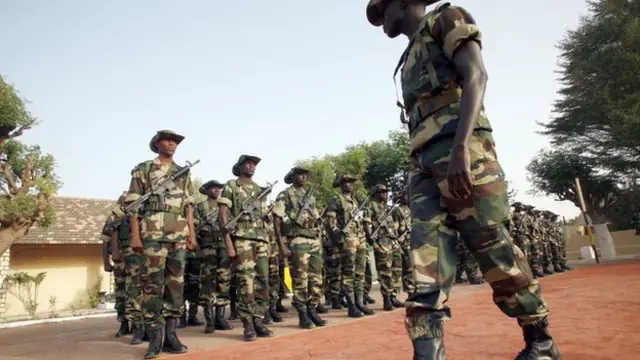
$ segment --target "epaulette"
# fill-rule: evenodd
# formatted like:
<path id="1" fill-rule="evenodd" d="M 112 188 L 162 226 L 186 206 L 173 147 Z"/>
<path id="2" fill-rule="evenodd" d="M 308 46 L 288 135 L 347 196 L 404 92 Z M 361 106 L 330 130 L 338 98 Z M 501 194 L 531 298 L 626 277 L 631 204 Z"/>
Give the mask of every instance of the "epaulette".
<path id="1" fill-rule="evenodd" d="M 134 168 L 131 172 L 132 176 L 135 171 L 143 171 L 146 173 L 150 167 L 152 161 L 148 160 L 140 163 L 134 167 Z"/>

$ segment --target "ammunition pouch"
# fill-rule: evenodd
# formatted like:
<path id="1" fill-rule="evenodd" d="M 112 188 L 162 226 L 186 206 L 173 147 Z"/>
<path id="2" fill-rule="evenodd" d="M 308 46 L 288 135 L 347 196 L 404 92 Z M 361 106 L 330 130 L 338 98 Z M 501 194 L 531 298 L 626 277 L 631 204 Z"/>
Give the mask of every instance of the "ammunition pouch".
<path id="1" fill-rule="evenodd" d="M 447 106 L 460 102 L 461 96 L 461 88 L 450 88 L 437 93 L 424 94 L 420 95 L 415 105 L 416 113 L 412 115 L 409 124 L 409 129 L 411 133 L 429 116 Z"/>
<path id="2" fill-rule="evenodd" d="M 184 215 L 184 209 L 180 207 L 177 207 L 169 205 L 156 203 L 150 203 L 145 206 L 144 207 L 144 211 L 147 212 L 166 212 L 175 214 L 180 215 Z"/>

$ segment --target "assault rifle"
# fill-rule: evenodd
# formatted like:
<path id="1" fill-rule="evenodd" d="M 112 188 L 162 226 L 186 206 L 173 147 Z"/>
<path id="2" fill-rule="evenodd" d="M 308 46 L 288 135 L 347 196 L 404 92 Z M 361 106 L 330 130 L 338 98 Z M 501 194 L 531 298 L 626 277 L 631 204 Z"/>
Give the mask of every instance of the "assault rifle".
<path id="1" fill-rule="evenodd" d="M 251 197 L 244 201 L 241 205 L 241 211 L 235 216 L 224 226 L 227 231 L 231 234 L 235 233 L 237 224 L 243 216 L 249 215 L 253 218 L 255 218 L 255 212 L 261 208 L 261 202 L 263 198 L 269 194 L 272 190 L 274 185 L 278 183 L 277 179 L 274 183 L 267 183 L 267 187 L 263 188 L 261 192 Z"/>
<path id="2" fill-rule="evenodd" d="M 379 224 L 375 230 L 371 233 L 371 239 L 375 241 L 377 239 L 379 232 L 382 228 L 388 228 L 388 226 L 389 218 L 392 212 L 399 206 L 399 202 L 395 202 L 388 210 L 379 217 L 377 222 Z"/>
<path id="3" fill-rule="evenodd" d="M 358 208 L 354 209 L 355 210 L 350 213 L 350 217 L 349 219 L 341 230 L 342 232 L 346 232 L 347 231 L 350 224 L 358 215 L 369 203 L 369 198 L 367 197 Z"/>
<path id="4" fill-rule="evenodd" d="M 198 234 L 206 225 L 210 225 L 215 231 L 217 225 L 216 223 L 218 215 L 218 208 L 216 207 L 209 211 L 203 220 L 200 224 L 195 230 L 196 234 Z"/>
<path id="5" fill-rule="evenodd" d="M 306 210 L 309 214 L 313 214 L 313 207 L 315 200 L 312 195 L 313 187 L 309 186 L 301 202 L 301 208 L 295 221 L 296 224 L 302 227 L 304 224 L 303 222 L 304 218 L 303 214 Z"/>
<path id="6" fill-rule="evenodd" d="M 182 176 L 188 173 L 191 168 L 200 162 L 199 159 L 192 163 L 187 161 L 185 166 L 169 176 L 165 175 L 161 179 L 156 185 L 152 186 L 150 190 L 142 196 L 130 204 L 122 208 L 125 215 L 105 224 L 103 231 L 112 232 L 123 222 L 125 218 L 138 211 L 139 209 L 151 196 L 156 195 L 159 197 L 159 204 L 162 208 L 164 205 L 164 196 L 166 192 L 173 190 L 176 186 L 175 181 Z"/>

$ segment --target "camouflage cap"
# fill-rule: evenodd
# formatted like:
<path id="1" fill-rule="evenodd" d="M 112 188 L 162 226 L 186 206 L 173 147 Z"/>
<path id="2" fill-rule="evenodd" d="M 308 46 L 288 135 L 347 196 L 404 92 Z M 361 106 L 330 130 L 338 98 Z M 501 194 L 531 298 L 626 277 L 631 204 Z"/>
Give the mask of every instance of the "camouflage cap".
<path id="1" fill-rule="evenodd" d="M 295 166 L 285 175 L 284 180 L 285 184 L 292 184 L 293 182 L 293 176 L 297 174 L 307 173 L 308 175 L 309 171 L 309 170 L 305 168 L 299 166 Z"/>
<path id="2" fill-rule="evenodd" d="M 373 26 L 378 27 L 383 25 L 384 21 L 384 14 L 387 7 L 392 1 L 390 0 L 370 0 L 366 8 L 366 15 L 368 20 Z M 422 3 L 426 6 L 436 3 L 441 0 L 413 0 L 414 3 Z"/>
<path id="3" fill-rule="evenodd" d="M 372 195 L 383 192 L 388 192 L 388 189 L 386 185 L 382 184 L 377 184 L 379 185 L 376 185 L 370 190 L 369 195 Z"/>
<path id="4" fill-rule="evenodd" d="M 149 144 L 149 146 L 152 152 L 157 153 L 159 152 L 155 144 L 160 140 L 167 139 L 171 139 L 175 140 L 178 145 L 183 141 L 185 137 L 174 132 L 170 130 L 160 130 L 153 136 Z"/>
<path id="5" fill-rule="evenodd" d="M 199 192 L 204 195 L 207 195 L 207 190 L 213 187 L 221 188 L 225 187 L 223 186 L 225 185 L 216 180 L 210 180 L 203 184 L 202 184 L 200 188 L 199 187 Z"/>
<path id="6" fill-rule="evenodd" d="M 234 164 L 232 168 L 232 172 L 234 176 L 240 176 L 240 174 L 239 167 L 243 164 L 248 161 L 252 161 L 256 163 L 256 165 L 260 163 L 262 159 L 256 156 L 243 154 L 239 157 L 238 161 Z"/>
<path id="7" fill-rule="evenodd" d="M 342 174 L 337 176 L 332 185 L 335 188 L 339 187 L 342 183 L 347 182 L 356 182 L 357 180 L 358 179 L 353 176 L 348 174 Z"/>

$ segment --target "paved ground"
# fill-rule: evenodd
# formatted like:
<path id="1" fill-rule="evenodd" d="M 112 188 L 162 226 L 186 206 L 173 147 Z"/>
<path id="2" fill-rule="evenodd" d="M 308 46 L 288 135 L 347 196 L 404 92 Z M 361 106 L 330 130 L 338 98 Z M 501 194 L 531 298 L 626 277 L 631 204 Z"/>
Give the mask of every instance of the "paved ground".
<path id="1" fill-rule="evenodd" d="M 551 316 L 552 329 L 560 344 L 565 359 L 636 359 L 629 353 L 640 354 L 640 338 L 636 313 L 628 309 L 640 309 L 640 261 L 582 267 L 569 273 L 556 275 L 542 280 L 544 294 L 553 312 Z M 236 359 L 254 358 L 259 353 L 262 360 L 277 359 L 378 359 L 393 360 L 410 359 L 411 346 L 403 327 L 403 311 L 379 313 L 375 316 L 357 320 L 348 319 L 344 310 L 326 315 L 331 324 L 327 327 L 304 331 L 298 329 L 295 315 L 290 313 L 286 322 L 271 326 L 277 335 L 274 339 L 260 340 L 249 344 L 242 342 L 239 322 L 235 322 L 236 330 L 208 335 L 202 334 L 202 327 L 182 329 L 179 335 L 190 348 L 190 353 L 184 356 L 165 356 L 181 360 Z M 79 359 L 110 360 L 141 359 L 147 345 L 129 346 L 128 339 L 113 339 L 116 325 L 114 318 L 84 320 L 64 323 L 37 325 L 0 330 L 0 358 L 4 360 L 74 360 Z M 449 357 L 453 359 L 509 359 L 518 351 L 522 340 L 515 322 L 504 317 L 492 304 L 489 286 L 474 286 L 463 285 L 455 287 L 452 298 L 453 320 L 447 324 L 446 334 Z M 375 310 L 381 307 L 378 296 L 378 303 L 372 306 Z"/>

